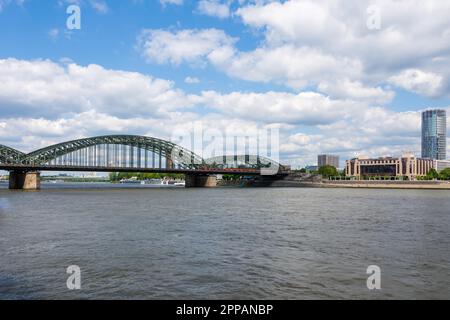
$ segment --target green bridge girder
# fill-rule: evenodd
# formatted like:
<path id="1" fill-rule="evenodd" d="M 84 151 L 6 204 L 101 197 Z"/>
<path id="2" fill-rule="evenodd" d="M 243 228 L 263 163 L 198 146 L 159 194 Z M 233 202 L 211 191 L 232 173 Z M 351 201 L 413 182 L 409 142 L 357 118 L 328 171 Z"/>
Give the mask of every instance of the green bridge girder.
<path id="1" fill-rule="evenodd" d="M 5 164 L 31 166 L 44 166 L 56 159 L 87 148 L 95 146 L 108 145 L 116 145 L 134 147 L 154 153 L 172 161 L 177 164 L 180 168 L 187 169 L 198 169 L 203 167 L 224 168 L 259 168 L 282 167 L 279 163 L 269 158 L 261 156 L 245 155 L 235 155 L 219 156 L 205 160 L 198 155 L 187 149 L 168 141 L 156 138 L 136 135 L 108 135 L 81 139 L 60 143 L 37 150 L 27 154 L 6 146 L 0 144 L 0 164 Z"/>
<path id="2" fill-rule="evenodd" d="M 28 154 L 25 154 L 13 149 L 2 146 L 0 162 L 12 164 L 30 165 L 35 166 L 44 165 L 57 158 L 74 152 L 94 146 L 103 145 L 118 145 L 135 147 L 153 152 L 173 161 L 185 168 L 194 168 L 203 164 L 203 159 L 189 150 L 168 141 L 151 137 L 128 135 L 109 135 L 75 140 L 61 143 L 37 150 Z"/>
<path id="3" fill-rule="evenodd" d="M 24 158 L 25 154 L 25 153 L 19 151 L 9 147 L 0 144 L 0 163 L 10 164 L 14 164 L 18 163 Z"/>
<path id="4" fill-rule="evenodd" d="M 263 168 L 269 168 L 273 166 L 279 167 L 282 165 L 272 159 L 259 155 L 226 155 L 224 156 L 218 156 L 206 159 L 205 158 L 205 163 L 209 166 L 217 168 L 237 168 L 241 167 L 258 169 Z"/>

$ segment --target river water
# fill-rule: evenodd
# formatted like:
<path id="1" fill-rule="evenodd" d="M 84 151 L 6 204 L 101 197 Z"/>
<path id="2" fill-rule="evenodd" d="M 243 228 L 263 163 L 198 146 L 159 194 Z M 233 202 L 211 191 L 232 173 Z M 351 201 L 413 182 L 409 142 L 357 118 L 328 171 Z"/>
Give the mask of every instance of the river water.
<path id="1" fill-rule="evenodd" d="M 116 186 L 105 184 L 76 184 L 44 185 L 40 192 L 15 192 L 7 190 L 5 184 L 0 184 L 0 299 L 290 299 L 450 299 L 450 192 L 444 191 L 326 189 L 225 188 L 207 189 L 159 188 L 144 186 Z M 81 270 L 81 290 L 68 291 L 66 267 L 77 264 Z M 366 269 L 372 264 L 381 268 L 381 290 L 368 290 Z"/>

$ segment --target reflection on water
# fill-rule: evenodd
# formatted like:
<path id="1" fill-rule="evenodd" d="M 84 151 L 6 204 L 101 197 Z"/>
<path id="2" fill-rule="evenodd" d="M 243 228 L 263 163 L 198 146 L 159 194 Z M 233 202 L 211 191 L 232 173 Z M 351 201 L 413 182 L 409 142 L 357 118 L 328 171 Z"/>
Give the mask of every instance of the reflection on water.
<path id="1" fill-rule="evenodd" d="M 160 299 L 176 298 L 299 299 L 361 298 L 368 299 L 393 298 L 450 298 L 450 212 L 450 197 L 447 191 L 322 189 L 248 189 L 228 188 L 206 189 L 160 188 L 149 186 L 93 184 L 77 184 L 45 185 L 41 192 L 11 192 L 2 183 L 0 192 L 0 299 L 32 298 L 71 299 L 87 298 Z M 374 264 L 380 266 L 382 273 L 382 291 L 369 291 L 366 286 L 366 268 Z M 69 291 L 66 287 L 68 265 L 79 265 L 82 271 L 82 291 Z"/>

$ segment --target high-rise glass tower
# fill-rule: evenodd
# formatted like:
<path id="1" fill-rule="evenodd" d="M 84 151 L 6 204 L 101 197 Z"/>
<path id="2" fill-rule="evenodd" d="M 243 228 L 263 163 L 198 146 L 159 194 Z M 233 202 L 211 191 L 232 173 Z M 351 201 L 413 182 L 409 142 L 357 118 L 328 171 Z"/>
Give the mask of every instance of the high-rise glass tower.
<path id="1" fill-rule="evenodd" d="M 429 110 L 422 113 L 422 158 L 427 158 L 439 160 L 446 160 L 446 110 Z"/>

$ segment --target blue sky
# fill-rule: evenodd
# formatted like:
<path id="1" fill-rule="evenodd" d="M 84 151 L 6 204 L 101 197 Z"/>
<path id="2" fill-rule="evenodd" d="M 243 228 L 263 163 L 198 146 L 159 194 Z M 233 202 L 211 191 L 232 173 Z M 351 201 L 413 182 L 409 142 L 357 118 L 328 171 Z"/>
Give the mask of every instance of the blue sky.
<path id="1" fill-rule="evenodd" d="M 184 1 L 183 6 L 167 4 L 163 5 L 158 1 L 107 1 L 107 12 L 100 12 L 92 7 L 89 1 L 81 2 L 82 16 L 82 30 L 70 32 L 66 29 L 67 9 L 66 3 L 61 1 L 29 1 L 21 5 L 9 5 L 4 8 L 0 21 L 2 45 L 1 57 L 14 57 L 22 59 L 49 59 L 56 61 L 68 57 L 80 65 L 97 64 L 110 68 L 147 73 L 157 77 L 174 80 L 181 87 L 198 92 L 203 89 L 211 89 L 231 91 L 233 87 L 261 91 L 274 89 L 273 85 L 269 86 L 231 79 L 211 68 L 201 69 L 193 69 L 186 66 L 173 67 L 165 65 L 146 64 L 135 47 L 136 39 L 142 29 L 186 29 L 217 28 L 225 30 L 228 34 L 241 40 L 236 44 L 242 51 L 256 47 L 259 37 L 249 30 L 245 30 L 235 19 L 223 20 L 201 14 L 197 9 L 197 1 Z M 193 88 L 184 84 L 185 77 L 194 75 L 208 80 Z M 58 36 L 50 36 L 51 30 L 58 30 Z"/>
<path id="2" fill-rule="evenodd" d="M 420 111 L 431 107 L 448 108 L 450 104 L 450 21 L 450 5 L 442 1 L 430 1 L 424 4 L 419 1 L 326 1 L 292 0 L 288 1 L 150 0 L 85 0 L 74 1 L 0 0 L 0 80 L 4 84 L 0 91 L 0 143 L 26 151 L 65 140 L 99 134 L 122 133 L 153 135 L 169 139 L 173 130 L 200 121 L 207 127 L 234 131 L 253 126 L 280 128 L 282 161 L 298 166 L 313 164 L 318 153 L 337 153 L 346 158 L 364 154 L 372 156 L 397 155 L 405 151 L 420 152 Z M 68 30 L 66 9 L 71 3 L 81 7 L 81 30 Z M 374 17 L 367 12 L 372 4 L 381 24 L 375 28 L 368 27 L 368 20 Z"/>

